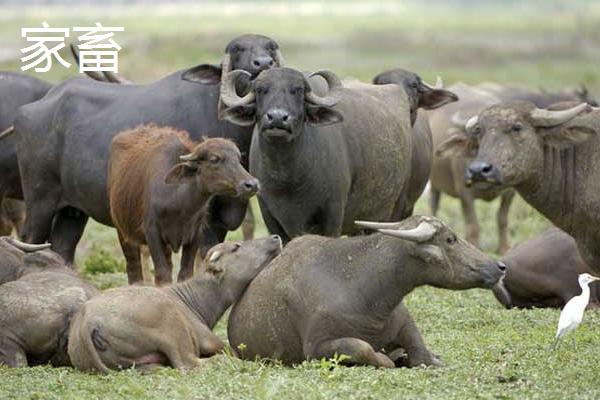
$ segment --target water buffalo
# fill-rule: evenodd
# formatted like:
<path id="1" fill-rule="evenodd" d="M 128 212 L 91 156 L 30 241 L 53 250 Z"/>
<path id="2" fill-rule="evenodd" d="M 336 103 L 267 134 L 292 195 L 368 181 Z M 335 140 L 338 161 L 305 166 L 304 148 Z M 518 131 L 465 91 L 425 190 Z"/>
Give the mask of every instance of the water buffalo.
<path id="1" fill-rule="evenodd" d="M 41 251 L 49 248 L 50 244 L 42 244 L 34 245 L 21 242 L 11 237 L 0 237 L 0 285 L 9 282 L 14 281 L 29 273 L 38 272 L 52 268 L 61 268 L 65 265 L 63 259 L 55 253 L 50 251 Z"/>
<path id="2" fill-rule="evenodd" d="M 242 358 L 252 359 L 262 357 L 279 360 L 287 364 L 299 363 L 307 359 L 329 358 L 343 353 L 351 358 L 346 363 L 382 367 L 395 367 L 394 358 L 401 353 L 400 347 L 407 352 L 409 366 L 436 364 L 437 360 L 426 348 L 414 323 L 401 303 L 403 297 L 415 288 L 425 284 L 456 290 L 480 287 L 492 287 L 503 276 L 505 265 L 494 261 L 470 244 L 459 238 L 442 222 L 432 217 L 413 216 L 399 223 L 357 223 L 364 228 L 378 229 L 380 233 L 348 238 L 331 238 L 309 235 L 293 239 L 280 255 L 251 282 L 241 299 L 233 306 L 228 325 L 229 342 Z"/>
<path id="3" fill-rule="evenodd" d="M 449 150 L 463 151 L 467 144 L 478 146 L 477 154 L 466 170 L 466 180 L 476 186 L 503 188 L 514 187 L 524 199 L 561 229 L 572 236 L 577 243 L 581 256 L 593 271 L 600 272 L 600 248 L 597 243 L 600 239 L 600 191 L 597 187 L 600 177 L 600 140 L 597 133 L 600 129 L 600 111 L 594 110 L 587 104 L 559 104 L 552 110 L 538 108 L 528 102 L 514 102 L 489 107 L 467 123 L 471 139 L 451 138 L 445 146 Z"/>
<path id="4" fill-rule="evenodd" d="M 240 127 L 218 119 L 218 109 L 221 74 L 233 69 L 246 70 L 253 78 L 262 70 L 279 64 L 281 60 L 278 45 L 272 39 L 258 35 L 244 35 L 233 40 L 228 44 L 221 66 L 205 64 L 177 72 L 156 82 L 146 85 L 116 85 L 83 78 L 72 79 L 53 87 L 42 100 L 21 107 L 15 124 L 18 156 L 27 211 L 23 234 L 25 240 L 32 243 L 44 242 L 50 238 L 53 248 L 69 262 L 73 260 L 75 249 L 89 216 L 101 223 L 111 225 L 107 191 L 107 168 L 110 142 L 117 133 L 143 124 L 154 123 L 161 126 L 172 126 L 195 134 L 229 138 L 235 142 L 243 153 L 248 152 L 252 131 L 251 127 Z M 216 197 L 211 203 L 208 222 L 201 251 L 205 252 L 210 245 L 222 240 L 228 230 L 238 228 L 245 214 L 248 200 Z"/>
<path id="5" fill-rule="evenodd" d="M 581 258 L 573 238 L 558 228 L 551 228 L 540 235 L 517 246 L 509 251 L 501 260 L 509 267 L 502 285 L 495 286 L 493 291 L 497 299 L 507 308 L 518 307 L 522 308 L 541 307 L 549 307 L 562 308 L 569 299 L 580 294 L 581 290 L 578 280 L 578 275 L 584 273 L 591 273 L 590 269 Z M 600 284 L 596 283 L 589 286 L 591 287 L 590 305 L 600 306 Z"/>
<path id="6" fill-rule="evenodd" d="M 411 174 L 408 187 L 407 200 L 408 209 L 401 215 L 402 219 L 412 215 L 412 208 L 423 192 L 430 177 L 432 164 L 433 150 L 432 134 L 427 114 L 422 111 L 418 112 L 419 108 L 426 110 L 433 110 L 452 102 L 458 101 L 457 95 L 449 90 L 444 90 L 440 77 L 434 87 L 423 81 L 419 75 L 409 71 L 398 68 L 381 73 L 374 77 L 373 83 L 377 85 L 392 84 L 401 85 L 407 93 L 410 105 L 411 122 L 413 126 L 412 133 L 412 153 Z"/>
<path id="7" fill-rule="evenodd" d="M 360 232 L 353 222 L 357 218 L 384 220 L 390 220 L 413 208 L 406 202 L 411 172 L 412 139 L 408 97 L 400 85 L 371 85 L 355 82 L 343 86 L 335 74 L 325 71 L 316 73 L 327 81 L 330 90 L 324 95 L 317 95 L 301 72 L 287 68 L 277 68 L 264 71 L 253 81 L 251 91 L 241 98 L 235 91 L 236 82 L 247 73 L 233 70 L 224 80 L 220 97 L 226 106 L 222 117 L 241 125 L 255 125 L 250 154 L 250 172 L 261 181 L 261 192 L 258 199 L 265 222 L 270 232 L 279 234 L 285 241 L 307 232 L 333 236 Z"/>
<path id="8" fill-rule="evenodd" d="M 43 364 L 49 362 L 56 366 L 71 365 L 67 356 L 67 335 L 70 318 L 80 305 L 97 293 L 97 290 L 77 276 L 56 253 L 49 251 L 37 251 L 29 245 L 24 246 L 17 242 L 16 246 L 20 249 L 25 249 L 28 253 L 23 256 L 22 263 L 15 270 L 17 279 L 0 285 L 0 363 L 12 367 Z"/>
<path id="9" fill-rule="evenodd" d="M 227 242 L 217 245 L 208 252 L 203 264 L 203 270 L 191 280 L 168 287 L 161 288 L 133 286 L 109 290 L 87 302 L 73 318 L 69 333 L 68 353 L 74 366 L 79 369 L 107 372 L 111 369 L 134 367 L 146 370 L 160 364 L 182 369 L 190 369 L 198 365 L 201 357 L 211 356 L 223 349 L 223 343 L 211 330 L 228 307 L 240 297 L 248 284 L 281 250 L 281 241 L 279 237 L 273 236 L 264 239 L 242 242 Z"/>
<path id="10" fill-rule="evenodd" d="M 20 73 L 0 72 L 0 92 L 2 96 L 0 100 L 0 235 L 9 234 L 13 229 L 18 233 L 21 228 L 24 215 L 24 205 L 17 200 L 22 198 L 22 192 L 16 153 L 16 139 L 13 134 L 13 124 L 16 117 L 18 108 L 24 105 L 38 100 L 46 94 L 52 85 L 39 79 Z"/>
<path id="11" fill-rule="evenodd" d="M 123 252 L 126 256 L 129 284 L 143 281 L 140 253 L 140 245 L 148 245 L 155 267 L 156 284 L 162 285 L 172 281 L 171 252 L 183 248 L 178 281 L 191 277 L 201 238 L 201 229 L 206 217 L 206 208 L 214 195 L 252 197 L 258 190 L 258 182 L 241 166 L 241 153 L 232 141 L 222 138 L 209 138 L 199 143 L 190 140 L 188 133 L 167 127 L 160 128 L 155 125 L 146 125 L 118 134 L 112 141 L 110 149 L 108 184 L 110 211 L 113 223 L 117 229 Z"/>

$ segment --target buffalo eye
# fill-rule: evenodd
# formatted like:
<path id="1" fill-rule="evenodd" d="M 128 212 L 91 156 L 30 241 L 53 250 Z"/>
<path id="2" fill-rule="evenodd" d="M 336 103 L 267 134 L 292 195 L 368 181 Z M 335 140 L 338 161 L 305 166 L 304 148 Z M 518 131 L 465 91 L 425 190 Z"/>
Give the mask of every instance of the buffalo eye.
<path id="1" fill-rule="evenodd" d="M 415 89 L 418 88 L 419 84 L 418 82 L 414 81 L 410 83 L 410 87 Z"/>
<path id="2" fill-rule="evenodd" d="M 215 155 L 214 155 L 210 157 L 209 160 L 212 164 L 216 164 L 220 162 L 221 160 L 221 158 Z"/>
<path id="3" fill-rule="evenodd" d="M 258 87 L 255 91 L 256 95 L 257 94 L 263 95 L 268 93 L 268 89 L 263 87 Z"/>
<path id="4" fill-rule="evenodd" d="M 522 124 L 518 123 L 514 123 L 516 124 L 512 124 L 510 128 L 511 133 L 519 133 L 522 129 L 523 128 Z"/>
<path id="5" fill-rule="evenodd" d="M 231 54 L 236 54 L 242 52 L 244 49 L 238 46 L 233 46 L 231 50 L 230 49 Z"/>
<path id="6" fill-rule="evenodd" d="M 270 42 L 264 47 L 269 51 L 273 51 L 277 50 L 277 46 L 278 47 L 274 42 Z"/>
<path id="7" fill-rule="evenodd" d="M 456 243 L 457 239 L 458 238 L 454 235 L 450 235 L 452 236 L 448 236 L 446 239 L 447 244 L 451 245 L 455 243 Z"/>
<path id="8" fill-rule="evenodd" d="M 237 251 L 241 248 L 242 244 L 238 242 L 237 241 L 234 245 L 233 250 L 232 248 L 232 253 L 233 253 Z"/>
<path id="9" fill-rule="evenodd" d="M 295 95 L 302 92 L 305 89 L 302 87 L 294 87 L 290 89 L 290 94 Z"/>

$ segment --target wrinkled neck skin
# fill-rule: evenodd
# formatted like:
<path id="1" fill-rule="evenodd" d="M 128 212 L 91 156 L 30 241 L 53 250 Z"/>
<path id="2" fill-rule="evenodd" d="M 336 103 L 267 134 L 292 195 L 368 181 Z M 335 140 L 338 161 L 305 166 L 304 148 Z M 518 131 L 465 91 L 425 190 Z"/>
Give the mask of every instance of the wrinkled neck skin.
<path id="1" fill-rule="evenodd" d="M 167 289 L 173 294 L 204 323 L 211 329 L 213 328 L 224 313 L 231 305 L 234 300 L 231 296 L 227 296 L 222 288 L 214 279 L 203 276 L 205 274 L 202 274 L 190 280 L 175 285 Z"/>
<path id="2" fill-rule="evenodd" d="M 300 129 L 303 131 L 291 141 L 266 139 L 256 128 L 254 134 L 259 146 L 259 161 L 261 165 L 261 173 L 270 177 L 270 182 L 276 182 L 280 185 L 293 185 L 296 187 L 301 187 L 312 180 L 304 178 L 310 174 L 313 168 L 317 163 L 318 157 L 315 151 L 317 147 L 313 144 L 314 138 L 310 131 L 307 133 L 303 125 Z"/>
<path id="3" fill-rule="evenodd" d="M 543 164 L 541 169 L 536 169 L 535 176 L 523 183 L 515 186 L 520 195 L 530 204 L 552 221 L 555 225 L 568 232 L 573 231 L 576 214 L 576 202 L 580 194 L 582 182 L 577 182 L 576 165 L 583 163 L 575 147 L 570 147 L 562 150 L 548 146 L 543 146 Z"/>
<path id="4" fill-rule="evenodd" d="M 369 307 L 372 312 L 379 317 L 386 319 L 407 295 L 416 287 L 432 283 L 427 281 L 424 271 L 427 267 L 422 260 L 410 255 L 409 247 L 414 245 L 403 240 L 382 235 L 376 246 L 372 246 L 367 258 L 375 261 L 369 265 L 364 265 L 360 268 L 376 269 L 365 276 L 371 283 L 362 285 L 369 291 L 360 294 L 371 301 Z"/>

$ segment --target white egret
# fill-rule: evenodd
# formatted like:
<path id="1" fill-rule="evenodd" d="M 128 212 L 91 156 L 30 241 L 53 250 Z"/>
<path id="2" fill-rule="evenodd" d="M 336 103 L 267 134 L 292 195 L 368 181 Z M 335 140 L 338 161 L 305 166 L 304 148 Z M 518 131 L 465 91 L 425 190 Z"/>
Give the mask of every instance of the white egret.
<path id="1" fill-rule="evenodd" d="M 587 273 L 579 274 L 578 281 L 582 290 L 581 294 L 570 299 L 563 309 L 560 315 L 556 336 L 553 348 L 556 348 L 560 339 L 566 334 L 576 329 L 582 321 L 584 312 L 589 302 L 590 294 L 589 284 L 594 281 L 600 280 L 600 278 L 591 275 Z"/>

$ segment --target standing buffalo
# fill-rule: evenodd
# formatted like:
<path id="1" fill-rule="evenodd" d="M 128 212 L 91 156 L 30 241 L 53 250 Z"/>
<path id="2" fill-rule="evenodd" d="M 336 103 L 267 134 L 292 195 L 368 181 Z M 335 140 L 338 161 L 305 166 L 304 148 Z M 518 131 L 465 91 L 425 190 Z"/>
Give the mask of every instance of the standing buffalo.
<path id="1" fill-rule="evenodd" d="M 581 294 L 581 288 L 578 282 L 578 275 L 592 272 L 582 259 L 577 249 L 577 245 L 571 236 L 556 228 L 551 228 L 540 235 L 513 248 L 501 260 L 509 267 L 502 284 L 495 286 L 493 290 L 497 299 L 508 308 L 517 307 L 525 308 L 538 307 L 552 307 L 561 308 L 573 297 Z M 590 304 L 600 306 L 600 284 L 595 283 L 590 286 Z"/>
<path id="2" fill-rule="evenodd" d="M 108 179 L 110 210 L 112 221 L 117 229 L 121 245 L 127 260 L 127 271 L 130 284 L 143 281 L 140 253 L 140 245 L 148 245 L 155 267 L 157 284 L 171 283 L 172 277 L 171 252 L 183 247 L 179 281 L 192 277 L 195 258 L 200 245 L 202 225 L 205 221 L 207 205 L 214 195 L 252 197 L 258 190 L 258 181 L 248 174 L 241 164 L 241 153 L 232 141 L 221 138 L 209 138 L 200 143 L 190 140 L 188 133 L 150 125 L 123 132 L 116 136 L 111 142 Z"/>
<path id="3" fill-rule="evenodd" d="M 224 346 L 221 340 L 211 330 L 229 306 L 239 299 L 250 281 L 282 250 L 280 237 L 273 236 L 264 239 L 242 242 L 226 242 L 218 245 L 209 251 L 203 264 L 203 270 L 191 280 L 164 288 L 130 286 L 108 290 L 85 304 L 72 320 L 69 333 L 68 353 L 74 366 L 80 369 L 107 372 L 111 369 L 135 367 L 141 369 L 149 369 L 158 365 L 166 365 L 181 369 L 190 369 L 198 366 L 201 357 L 209 357 L 222 350 Z"/>
<path id="4" fill-rule="evenodd" d="M 229 42 L 221 66 L 201 65 L 178 72 L 149 85 L 114 85 L 83 78 L 72 79 L 56 86 L 41 100 L 21 108 L 15 125 L 24 196 L 27 204 L 27 216 L 23 232 L 25 240 L 32 243 L 44 242 L 50 238 L 54 249 L 72 263 L 75 250 L 89 216 L 103 224 L 112 225 L 107 194 L 107 170 L 110 142 L 117 133 L 143 124 L 154 123 L 200 134 L 232 139 L 243 153 L 248 152 L 252 131 L 251 127 L 239 127 L 218 119 L 219 87 L 221 76 L 231 69 L 241 69 L 247 71 L 251 78 L 264 69 L 279 65 L 281 58 L 278 46 L 272 39 L 258 35 L 243 35 Z M 208 225 L 204 234 L 203 253 L 211 245 L 223 239 L 227 231 L 237 228 L 245 215 L 247 200 L 217 197 L 211 202 Z"/>
<path id="5" fill-rule="evenodd" d="M 221 98 L 226 107 L 222 117 L 242 126 L 255 125 L 250 152 L 250 172 L 261 181 L 260 205 L 263 217 L 270 232 L 279 234 L 285 241 L 308 232 L 334 236 L 357 233 L 360 229 L 352 221 L 361 218 L 387 221 L 396 218 L 413 207 L 406 201 L 411 172 L 412 141 L 409 98 L 400 85 L 370 85 L 354 82 L 345 87 L 333 73 L 325 71 L 316 73 L 327 81 L 330 90 L 322 96 L 313 91 L 302 73 L 288 68 L 277 68 L 262 72 L 253 82 L 249 93 L 241 98 L 235 90 L 238 80 L 248 74 L 241 71 L 233 71 L 225 78 L 222 87 Z"/>
<path id="6" fill-rule="evenodd" d="M 13 133 L 13 124 L 17 115 L 17 111 L 21 106 L 38 100 L 44 96 L 53 85 L 25 74 L 6 72 L 0 72 L 0 199 L 0 235 L 10 234 L 13 229 L 19 234 L 24 216 L 24 206 L 17 200 L 23 197 L 16 153 L 16 139 Z"/>
<path id="7" fill-rule="evenodd" d="M 378 74 L 373 80 L 375 85 L 394 84 L 401 85 L 407 93 L 410 107 L 412 142 L 412 156 L 410 181 L 407 196 L 407 208 L 401 217 L 402 220 L 412 214 L 412 208 L 424 190 L 431 173 L 433 152 L 432 135 L 427 114 L 423 112 L 418 112 L 419 108 L 430 110 L 436 109 L 444 105 L 459 100 L 458 95 L 442 88 L 441 78 L 434 87 L 426 83 L 415 73 L 398 68 Z"/>
<path id="8" fill-rule="evenodd" d="M 450 88 L 460 95 L 461 100 L 457 103 L 440 110 L 431 113 L 430 118 L 434 139 L 434 146 L 438 146 L 453 135 L 466 136 L 464 129 L 466 121 L 488 107 L 501 102 L 520 100 L 532 101 L 537 107 L 544 107 L 557 101 L 584 99 L 592 105 L 596 102 L 588 96 L 587 88 L 572 92 L 567 91 L 556 93 L 540 92 L 521 88 L 488 83 L 475 86 L 466 85 L 461 83 Z M 479 198 L 489 202 L 499 196 L 501 200 L 497 215 L 498 231 L 499 236 L 497 252 L 501 254 L 505 253 L 509 247 L 508 232 L 508 213 L 514 194 L 513 188 L 507 190 L 487 187 L 483 190 L 479 188 L 467 188 L 464 179 L 464 170 L 475 154 L 465 154 L 451 157 L 441 157 L 437 154 L 434 158 L 431 180 L 432 187 L 431 194 L 431 207 L 433 215 L 437 213 L 441 192 L 460 199 L 463 212 L 467 224 L 467 239 L 479 247 L 479 226 L 475 212 L 474 200 Z"/>
<path id="9" fill-rule="evenodd" d="M 451 138 L 445 147 L 462 151 L 467 146 L 479 146 L 476 157 L 466 170 L 466 181 L 477 187 L 515 188 L 525 200 L 563 230 L 575 239 L 583 259 L 593 271 L 600 271 L 600 191 L 598 187 L 600 180 L 600 141 L 598 134 L 600 127 L 600 111 L 591 109 L 588 104 L 570 105 L 557 105 L 555 110 L 540 109 L 527 102 L 515 102 L 493 106 L 485 110 L 467 123 L 472 139 Z"/>
<path id="10" fill-rule="evenodd" d="M 0 285 L 0 363 L 12 367 L 43 364 L 49 362 L 56 366 L 70 365 L 67 353 L 67 333 L 71 317 L 84 302 L 96 294 L 97 290 L 77 276 L 58 255 L 50 251 L 36 251 L 47 246 L 41 245 L 28 245 L 13 241 L 3 241 L 1 248 L 7 244 L 15 246 L 14 256 L 24 250 L 22 263 L 13 269 L 15 280 Z M 1 268 L 6 268 L 4 264 L 7 260 L 3 256 Z M 0 253 L 5 256 L 3 248 Z"/>
<path id="11" fill-rule="evenodd" d="M 228 325 L 228 339 L 241 357 L 252 359 L 258 356 L 282 361 L 286 364 L 295 364 L 307 359 L 328 358 L 343 354 L 351 357 L 344 362 L 352 364 L 391 367 L 404 362 L 397 359 L 403 348 L 408 354 L 407 366 L 429 365 L 440 363 L 427 349 L 413 321 L 401 303 L 403 297 L 415 288 L 425 284 L 456 290 L 480 287 L 493 287 L 503 275 L 506 266 L 491 259 L 466 241 L 460 239 L 440 221 L 434 218 L 414 216 L 399 223 L 357 223 L 364 228 L 377 229 L 382 233 L 348 238 L 332 238 L 310 235 L 292 240 L 275 260 L 251 282 L 241 299 L 233 306 Z"/>

